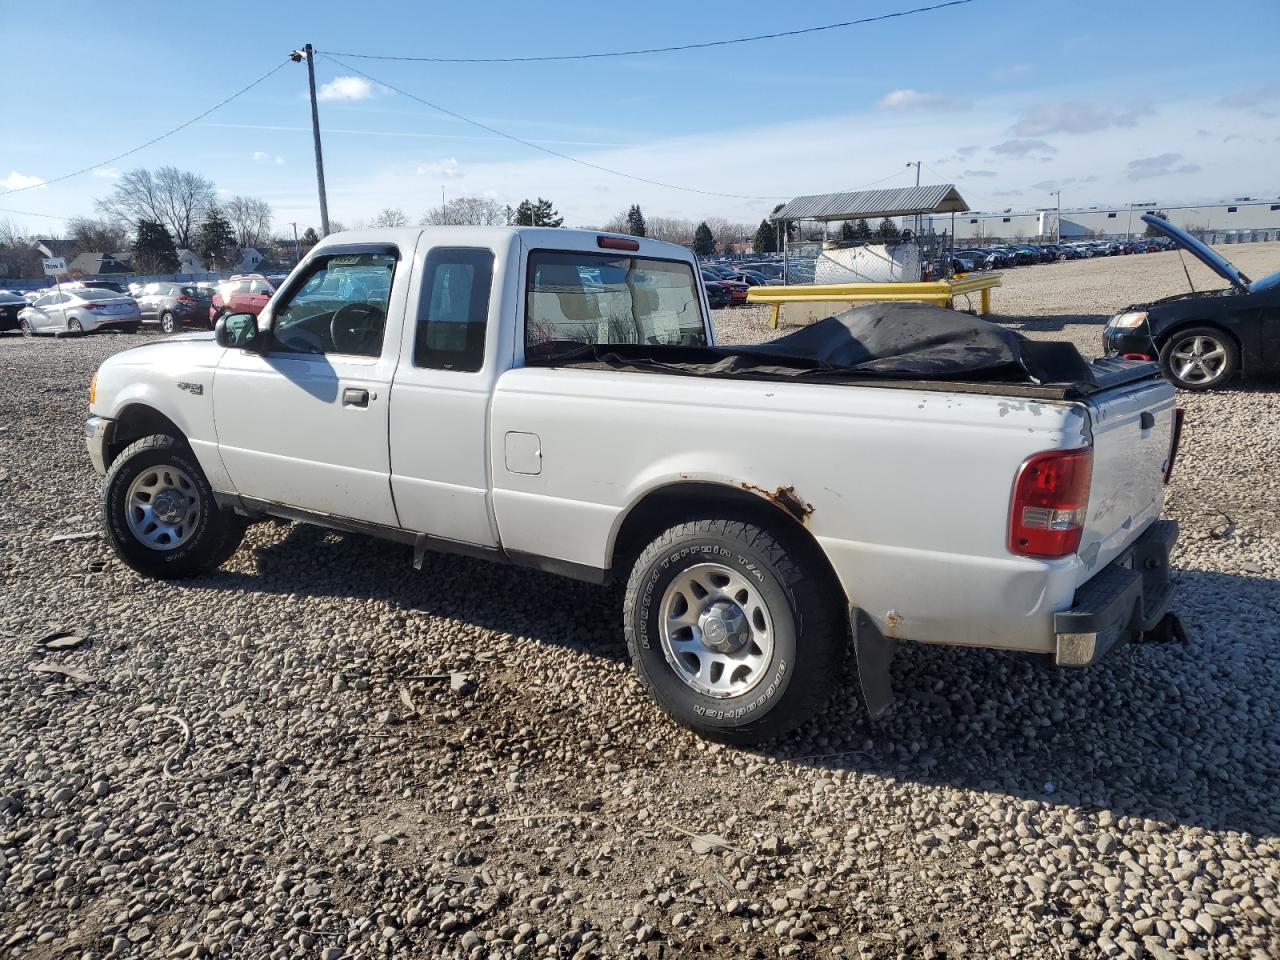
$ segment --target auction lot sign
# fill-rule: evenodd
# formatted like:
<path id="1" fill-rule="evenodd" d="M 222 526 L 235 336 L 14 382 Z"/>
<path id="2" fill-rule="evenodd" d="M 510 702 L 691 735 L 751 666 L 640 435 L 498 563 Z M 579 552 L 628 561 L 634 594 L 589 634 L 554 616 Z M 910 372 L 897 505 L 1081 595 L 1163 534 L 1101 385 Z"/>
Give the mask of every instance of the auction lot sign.
<path id="1" fill-rule="evenodd" d="M 45 276 L 54 276 L 54 277 L 66 275 L 68 271 L 65 257 L 43 258 L 43 268 Z"/>

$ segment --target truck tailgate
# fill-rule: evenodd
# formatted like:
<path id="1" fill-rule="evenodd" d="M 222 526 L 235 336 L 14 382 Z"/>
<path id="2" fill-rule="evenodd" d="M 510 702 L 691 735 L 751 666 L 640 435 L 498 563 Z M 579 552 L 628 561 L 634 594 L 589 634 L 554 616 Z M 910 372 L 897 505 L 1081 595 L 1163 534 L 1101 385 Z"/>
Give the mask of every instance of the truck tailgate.
<path id="1" fill-rule="evenodd" d="M 1165 380 L 1157 379 L 1119 387 L 1091 396 L 1087 402 L 1094 452 L 1093 473 L 1087 518 L 1078 553 L 1083 561 L 1079 579 L 1082 584 L 1121 553 L 1159 515 L 1163 499 L 1163 479 L 1171 449 L 1175 413 L 1174 390 Z"/>

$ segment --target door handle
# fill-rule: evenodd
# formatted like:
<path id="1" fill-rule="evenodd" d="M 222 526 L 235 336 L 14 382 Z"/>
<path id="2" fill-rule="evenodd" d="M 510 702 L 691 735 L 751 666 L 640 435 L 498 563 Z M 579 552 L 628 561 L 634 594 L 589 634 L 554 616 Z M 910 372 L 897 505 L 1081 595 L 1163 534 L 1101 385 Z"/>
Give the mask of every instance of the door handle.
<path id="1" fill-rule="evenodd" d="M 342 396 L 342 402 L 344 406 L 367 408 L 369 403 L 369 391 L 362 388 L 344 388 Z"/>

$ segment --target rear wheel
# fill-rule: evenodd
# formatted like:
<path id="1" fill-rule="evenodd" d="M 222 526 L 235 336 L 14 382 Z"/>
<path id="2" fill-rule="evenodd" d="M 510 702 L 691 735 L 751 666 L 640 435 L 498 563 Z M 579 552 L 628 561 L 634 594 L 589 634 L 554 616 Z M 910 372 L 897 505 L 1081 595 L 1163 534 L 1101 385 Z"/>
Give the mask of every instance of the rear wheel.
<path id="1" fill-rule="evenodd" d="M 172 436 L 157 434 L 135 441 L 113 461 L 103 484 L 103 519 L 114 550 L 127 565 L 144 575 L 164 579 L 188 577 L 214 569 L 231 556 L 242 541 L 248 520 L 217 506 L 211 489 L 195 457 L 185 443 Z"/>
<path id="2" fill-rule="evenodd" d="M 74 317 L 69 317 L 66 324 L 68 334 L 79 335 L 84 334 L 84 330 L 80 320 Z"/>
<path id="3" fill-rule="evenodd" d="M 1238 349 L 1233 339 L 1218 328 L 1203 326 L 1178 331 L 1168 338 L 1161 348 L 1159 358 L 1165 377 L 1181 389 L 1201 391 L 1214 389 L 1224 386 L 1238 369 L 1239 361 Z"/>
<path id="4" fill-rule="evenodd" d="M 165 311 L 160 318 L 160 325 L 163 332 L 167 334 L 172 334 L 175 330 L 175 319 L 171 312 Z"/>
<path id="5" fill-rule="evenodd" d="M 710 739 L 741 744 L 765 741 L 790 732 L 823 707 L 832 692 L 845 639 L 835 590 L 828 589 L 825 572 L 800 540 L 749 521 L 704 519 L 682 523 L 663 532 L 643 550 L 632 568 L 624 603 L 624 629 L 631 658 L 642 682 L 664 711 L 679 723 Z"/>

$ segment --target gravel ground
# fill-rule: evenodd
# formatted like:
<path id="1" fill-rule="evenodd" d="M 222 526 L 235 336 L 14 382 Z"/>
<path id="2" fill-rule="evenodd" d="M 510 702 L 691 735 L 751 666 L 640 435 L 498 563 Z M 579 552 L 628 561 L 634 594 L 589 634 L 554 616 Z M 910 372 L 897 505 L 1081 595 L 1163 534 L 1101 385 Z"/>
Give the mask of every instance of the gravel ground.
<path id="1" fill-rule="evenodd" d="M 406 548 L 299 526 L 259 524 L 223 571 L 178 586 L 142 580 L 117 563 L 97 533 L 96 486 L 79 435 L 89 374 L 105 356 L 155 334 L 0 343 L 0 954 L 24 957 L 466 957 L 711 956 L 1273 958 L 1280 954 L 1280 528 L 1280 396 L 1274 383 L 1185 398 L 1190 420 L 1167 511 L 1182 522 L 1180 611 L 1193 635 L 1190 645 L 1124 648 L 1094 670 L 1059 672 L 1035 657 L 907 646 L 894 663 L 899 704 L 884 721 L 869 722 L 855 698 L 771 750 L 734 750 L 706 744 L 672 726 L 644 696 L 625 662 L 615 592 L 459 558 L 435 557 L 416 575 Z M 1176 291 L 1186 282 L 1175 254 L 1038 266 L 1010 272 L 995 302 L 1033 336 L 1068 337 L 1095 348 L 1102 319 L 1122 304 Z M 767 336 L 758 310 L 718 314 L 723 340 Z M 1231 249 L 1246 272 L 1280 268 L 1280 248 Z"/>

